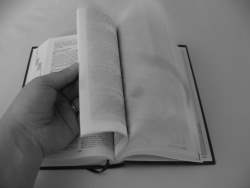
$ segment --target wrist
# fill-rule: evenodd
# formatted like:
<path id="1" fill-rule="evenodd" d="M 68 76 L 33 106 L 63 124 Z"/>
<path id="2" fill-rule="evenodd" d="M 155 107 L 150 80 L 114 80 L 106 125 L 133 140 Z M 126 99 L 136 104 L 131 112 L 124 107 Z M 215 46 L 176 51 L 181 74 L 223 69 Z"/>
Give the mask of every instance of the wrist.
<path id="1" fill-rule="evenodd" d="M 11 118 L 10 118 L 5 115 L 4 115 L 2 119 L 0 121 L 1 128 L 3 129 L 2 132 L 4 135 L 5 140 L 13 145 L 13 149 L 17 150 L 20 154 L 19 156 L 23 159 L 30 158 L 32 159 L 31 162 L 41 162 L 43 158 L 43 154 L 41 150 L 41 148 L 31 134 L 26 130 L 24 126 L 13 120 L 15 119 Z"/>
<path id="2" fill-rule="evenodd" d="M 4 117 L 0 121 L 0 154 L 1 152 L 0 159 L 0 187 L 19 187 L 21 184 L 25 187 L 32 187 L 38 171 L 42 160 L 42 155 L 40 149 L 33 144 L 26 135 L 19 130 L 19 126 L 14 122 Z"/>

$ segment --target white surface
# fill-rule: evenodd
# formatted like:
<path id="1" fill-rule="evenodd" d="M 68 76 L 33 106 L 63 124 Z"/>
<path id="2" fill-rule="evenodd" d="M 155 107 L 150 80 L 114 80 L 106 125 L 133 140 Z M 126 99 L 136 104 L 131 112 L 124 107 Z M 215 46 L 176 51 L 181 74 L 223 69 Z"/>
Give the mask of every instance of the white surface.
<path id="1" fill-rule="evenodd" d="M 216 158 L 218 163 L 213 166 L 154 166 L 126 167 L 106 171 L 104 174 L 98 175 L 82 170 L 56 171 L 40 171 L 36 183 L 35 188 L 50 187 L 141 187 L 201 187 L 205 188 L 216 187 L 250 187 L 250 181 L 250 149 L 249 145 L 250 141 L 250 83 L 250 52 L 250 2 L 246 0 L 209 0 L 161 0 L 164 7 L 167 11 L 171 25 L 176 35 L 178 42 L 189 44 L 191 56 L 198 82 Z M 75 15 L 78 1 L 54 0 L 21 0 L 17 1 L 11 0 L 0 0 L 0 7 L 0 116 L 21 87 L 31 45 L 38 45 L 49 37 L 71 34 L 75 32 Z M 116 0 L 104 0 L 100 2 L 114 15 L 120 12 L 126 5 L 128 1 Z"/>

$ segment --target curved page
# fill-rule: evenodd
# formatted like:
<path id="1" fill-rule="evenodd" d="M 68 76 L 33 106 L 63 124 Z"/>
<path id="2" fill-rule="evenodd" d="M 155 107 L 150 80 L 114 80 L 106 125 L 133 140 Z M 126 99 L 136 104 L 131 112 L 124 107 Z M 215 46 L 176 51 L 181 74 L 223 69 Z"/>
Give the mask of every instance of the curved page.
<path id="1" fill-rule="evenodd" d="M 120 160 L 132 155 L 152 155 L 174 159 L 195 161 L 199 160 L 199 149 L 196 126 L 197 124 L 192 101 L 191 102 L 190 91 L 184 65 L 177 57 L 170 36 L 165 13 L 159 4 L 152 1 L 136 1 L 125 11 L 119 27 L 121 39 L 122 63 L 123 63 L 127 104 L 128 120 L 127 124 L 129 132 L 129 139 L 128 144 L 124 151 L 120 153 Z"/>
<path id="2" fill-rule="evenodd" d="M 124 136 L 127 136 L 127 131 L 124 112 L 124 102 L 120 67 L 118 47 L 116 27 L 111 18 L 103 13 L 102 11 L 95 7 L 88 7 L 79 9 L 78 8 L 77 17 L 78 51 L 80 68 L 79 77 L 80 116 L 81 132 L 82 136 L 103 132 L 113 132 L 118 133 Z"/>

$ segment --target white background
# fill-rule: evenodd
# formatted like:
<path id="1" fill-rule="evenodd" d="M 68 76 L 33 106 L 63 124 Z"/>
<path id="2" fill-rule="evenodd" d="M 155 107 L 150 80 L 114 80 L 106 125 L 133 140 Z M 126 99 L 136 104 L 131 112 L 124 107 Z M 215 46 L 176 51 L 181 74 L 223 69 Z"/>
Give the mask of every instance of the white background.
<path id="1" fill-rule="evenodd" d="M 160 0 L 168 15 L 171 27 L 176 35 L 177 42 L 188 44 L 199 87 L 217 163 L 212 166 L 154 166 L 126 167 L 109 170 L 99 176 L 84 170 L 52 171 L 40 171 L 36 183 L 35 188 L 50 187 L 86 187 L 169 187 L 173 188 L 186 187 L 199 188 L 231 187 L 244 188 L 250 186 L 250 79 L 250 1 L 244 0 Z M 17 1 L 11 0 L 0 0 L 0 114 L 1 116 L 16 94 L 20 90 L 31 46 L 38 45 L 49 37 L 53 37 L 75 33 L 75 16 L 76 8 L 82 2 L 61 0 L 21 0 Z M 115 14 L 124 8 L 128 1 L 116 0 L 102 0 L 101 4 Z"/>

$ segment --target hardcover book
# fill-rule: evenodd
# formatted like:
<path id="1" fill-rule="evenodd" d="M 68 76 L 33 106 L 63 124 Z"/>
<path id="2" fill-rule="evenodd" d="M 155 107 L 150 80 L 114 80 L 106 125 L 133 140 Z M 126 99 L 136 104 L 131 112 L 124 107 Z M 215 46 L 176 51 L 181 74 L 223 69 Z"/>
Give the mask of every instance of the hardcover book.
<path id="1" fill-rule="evenodd" d="M 171 42 L 171 38 L 166 30 L 164 41 L 158 40 L 163 37 L 157 32 L 156 23 L 149 17 L 141 16 L 144 12 L 139 12 L 136 24 L 134 19 L 128 19 L 125 25 L 118 25 L 112 18 L 97 7 L 89 7 L 77 9 L 77 34 L 48 39 L 38 47 L 32 47 L 23 86 L 36 77 L 56 71 L 60 71 L 74 63 L 79 63 L 79 101 L 80 137 L 64 150 L 45 158 L 40 168 L 45 169 L 86 168 L 104 168 L 126 164 L 215 164 L 214 157 L 198 89 L 187 46 L 183 45 L 176 46 Z M 166 46 L 161 44 L 166 41 Z"/>

